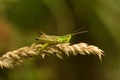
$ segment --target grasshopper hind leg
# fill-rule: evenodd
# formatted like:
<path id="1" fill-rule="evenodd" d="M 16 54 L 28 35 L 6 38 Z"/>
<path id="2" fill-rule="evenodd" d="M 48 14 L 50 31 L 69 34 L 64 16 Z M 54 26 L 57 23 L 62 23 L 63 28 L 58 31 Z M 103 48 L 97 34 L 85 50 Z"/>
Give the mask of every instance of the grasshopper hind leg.
<path id="1" fill-rule="evenodd" d="M 46 43 L 42 45 L 41 48 L 37 49 L 40 51 L 46 48 L 49 44 L 50 43 Z"/>

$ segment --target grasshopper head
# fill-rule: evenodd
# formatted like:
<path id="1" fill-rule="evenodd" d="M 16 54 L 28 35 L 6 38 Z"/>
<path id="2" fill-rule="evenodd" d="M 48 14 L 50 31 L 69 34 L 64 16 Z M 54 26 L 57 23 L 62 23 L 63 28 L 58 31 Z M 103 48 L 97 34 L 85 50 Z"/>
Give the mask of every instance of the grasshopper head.
<path id="1" fill-rule="evenodd" d="M 65 39 L 65 42 L 69 42 L 72 36 L 75 35 L 87 32 L 88 31 L 84 31 L 75 33 L 71 34 L 68 34 L 63 37 L 65 37 L 64 41 Z"/>
<path id="2" fill-rule="evenodd" d="M 69 42 L 72 36 L 71 34 L 64 35 L 66 36 L 66 40 L 65 38 L 66 42 Z"/>

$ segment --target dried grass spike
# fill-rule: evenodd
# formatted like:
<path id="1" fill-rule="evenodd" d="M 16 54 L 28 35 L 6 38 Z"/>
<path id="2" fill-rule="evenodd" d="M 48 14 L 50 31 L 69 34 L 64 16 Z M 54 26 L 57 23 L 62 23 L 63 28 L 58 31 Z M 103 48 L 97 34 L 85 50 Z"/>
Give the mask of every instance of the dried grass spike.
<path id="1" fill-rule="evenodd" d="M 45 54 L 43 54 L 45 53 L 41 54 L 43 60 L 45 58 Z"/>
<path id="2" fill-rule="evenodd" d="M 56 54 L 57 57 L 61 59 L 63 59 L 63 58 L 60 54 Z"/>
<path id="3" fill-rule="evenodd" d="M 0 66 L 1 68 L 5 67 L 8 68 L 12 68 L 17 65 L 18 65 L 26 59 L 33 58 L 35 56 L 41 55 L 43 59 L 45 56 L 46 55 L 54 55 L 59 58 L 62 59 L 64 58 L 61 56 L 65 55 L 69 56 L 71 54 L 75 55 L 79 54 L 84 55 L 89 54 L 93 54 L 98 55 L 99 58 L 102 62 L 102 55 L 104 55 L 102 50 L 95 46 L 86 44 L 87 43 L 80 43 L 72 45 L 71 45 L 68 43 L 61 43 L 63 44 L 51 45 L 46 48 L 42 50 L 37 50 L 40 48 L 41 48 L 42 45 L 40 44 L 36 45 L 38 44 L 33 44 L 29 47 L 23 47 L 19 49 L 12 51 L 7 52 L 7 53 L 0 57 Z"/>

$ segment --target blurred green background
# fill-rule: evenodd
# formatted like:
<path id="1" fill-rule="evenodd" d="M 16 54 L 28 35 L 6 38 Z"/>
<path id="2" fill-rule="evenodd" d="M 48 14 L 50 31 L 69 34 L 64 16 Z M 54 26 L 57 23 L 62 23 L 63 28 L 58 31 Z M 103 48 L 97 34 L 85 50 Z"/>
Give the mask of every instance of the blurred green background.
<path id="1" fill-rule="evenodd" d="M 0 55 L 2 55 L 11 50 L 17 49 L 24 46 L 29 46 L 33 43 L 35 42 L 35 37 L 39 35 L 39 31 L 42 31 L 48 34 L 57 35 L 61 35 L 69 33 L 72 33 L 77 30 L 83 27 L 83 25 L 88 32 L 88 33 L 81 34 L 73 37 L 71 43 L 86 42 L 86 43 L 95 45 L 105 51 L 105 57 L 103 57 L 103 60 L 101 64 L 97 56 L 91 55 L 81 56 L 83 55 L 71 56 L 62 60 L 61 60 L 55 57 L 56 56 L 45 57 L 45 59 L 40 59 L 42 58 L 38 57 L 32 60 L 27 60 L 22 63 L 21 66 L 13 68 L 14 69 L 0 69 L 0 80 L 120 80 L 120 25 L 120 0 L 0 0 Z"/>

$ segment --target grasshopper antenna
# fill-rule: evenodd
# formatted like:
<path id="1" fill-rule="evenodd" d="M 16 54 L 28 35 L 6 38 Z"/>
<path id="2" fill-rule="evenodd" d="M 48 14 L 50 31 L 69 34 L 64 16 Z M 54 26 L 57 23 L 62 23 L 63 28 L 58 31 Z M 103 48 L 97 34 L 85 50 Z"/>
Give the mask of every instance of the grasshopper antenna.
<path id="1" fill-rule="evenodd" d="M 81 32 L 74 33 L 71 35 L 75 35 L 88 32 L 89 31 L 79 31 Z"/>
<path id="2" fill-rule="evenodd" d="M 88 32 L 89 31 L 84 30 L 85 28 L 85 26 L 82 26 L 82 27 L 78 29 L 75 31 L 74 32 L 72 35 L 75 35 Z"/>
<path id="3" fill-rule="evenodd" d="M 72 33 L 75 33 L 80 32 L 84 30 L 85 30 L 85 26 L 83 26 L 79 28 Z"/>

